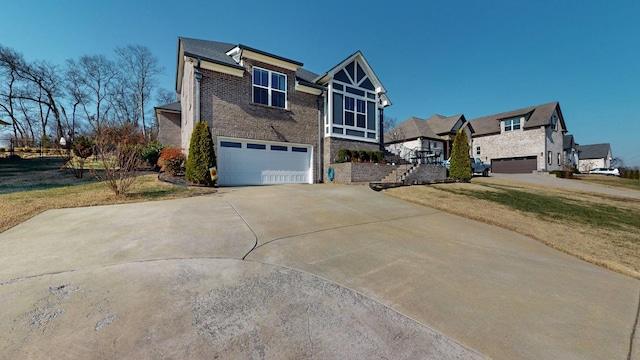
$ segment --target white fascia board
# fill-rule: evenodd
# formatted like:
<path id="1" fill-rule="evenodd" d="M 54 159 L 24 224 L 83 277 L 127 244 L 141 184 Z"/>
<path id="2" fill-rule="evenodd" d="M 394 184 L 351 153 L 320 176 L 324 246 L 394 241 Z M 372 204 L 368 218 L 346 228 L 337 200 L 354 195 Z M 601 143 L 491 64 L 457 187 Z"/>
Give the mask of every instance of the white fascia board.
<path id="1" fill-rule="evenodd" d="M 296 80 L 295 86 L 295 90 L 301 92 L 319 96 L 320 95 L 322 95 L 324 91 L 323 90 L 308 86 L 304 85 L 302 85 L 298 82 Z"/>
<path id="2" fill-rule="evenodd" d="M 387 94 L 381 94 L 380 97 L 382 107 L 384 108 L 392 105 L 391 101 L 390 101 L 386 95 Z"/>
<path id="3" fill-rule="evenodd" d="M 175 89 L 177 94 L 181 93 L 183 75 L 184 73 L 184 62 L 185 60 L 183 47 L 181 41 L 179 41 L 178 58 L 176 73 L 176 80 Z"/>
<path id="4" fill-rule="evenodd" d="M 209 70 L 222 73 L 239 77 L 244 77 L 244 70 L 226 66 L 206 61 L 207 60 L 201 60 L 200 67 Z M 185 56 L 185 60 L 193 63 L 197 63 L 197 59 Z"/>
<path id="5" fill-rule="evenodd" d="M 285 61 L 254 52 L 246 49 L 242 50 L 242 57 L 262 62 L 267 64 L 286 69 L 292 71 L 296 71 L 302 66 L 295 64 Z"/>

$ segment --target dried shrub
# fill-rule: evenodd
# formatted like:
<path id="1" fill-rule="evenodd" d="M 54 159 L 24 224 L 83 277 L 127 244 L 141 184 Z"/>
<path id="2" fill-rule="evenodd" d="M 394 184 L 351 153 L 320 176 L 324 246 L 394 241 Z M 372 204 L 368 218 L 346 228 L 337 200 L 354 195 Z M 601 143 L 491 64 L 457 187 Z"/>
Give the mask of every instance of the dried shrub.
<path id="1" fill-rule="evenodd" d="M 137 172 L 142 162 L 140 152 L 145 141 L 144 137 L 137 127 L 132 124 L 127 124 L 119 126 L 108 126 L 100 129 L 97 136 L 96 145 L 98 156 L 104 168 L 103 172 L 92 168 L 92 172 L 99 180 L 104 181 L 108 188 L 112 190 L 116 196 L 126 196 L 128 191 L 135 181 Z"/>
<path id="2" fill-rule="evenodd" d="M 183 153 L 181 148 L 171 147 L 161 149 L 159 158 L 157 163 L 160 167 L 162 171 L 168 172 L 173 175 L 180 175 L 184 173 L 185 163 L 186 158 Z"/>

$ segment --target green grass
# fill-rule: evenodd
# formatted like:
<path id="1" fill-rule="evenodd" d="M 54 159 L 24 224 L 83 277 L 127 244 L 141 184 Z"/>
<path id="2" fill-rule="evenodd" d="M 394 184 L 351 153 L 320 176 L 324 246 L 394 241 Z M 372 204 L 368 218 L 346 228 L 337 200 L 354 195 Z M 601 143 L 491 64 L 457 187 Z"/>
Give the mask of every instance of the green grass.
<path id="1" fill-rule="evenodd" d="M 640 191 L 640 180 L 621 178 L 617 178 L 602 176 L 598 175 L 598 176 L 592 175 L 594 176 L 590 176 L 582 178 L 581 181 L 602 185 Z"/>
<path id="2" fill-rule="evenodd" d="M 532 214 L 544 219 L 551 219 L 559 221 L 575 222 L 601 228 L 618 229 L 622 227 L 640 232 L 640 213 L 636 211 L 631 211 L 610 205 L 585 202 L 556 196 L 551 196 L 497 186 L 483 185 L 492 189 L 485 191 L 475 191 L 456 189 L 438 188 L 441 190 L 492 202 L 506 206 L 512 209 Z"/>

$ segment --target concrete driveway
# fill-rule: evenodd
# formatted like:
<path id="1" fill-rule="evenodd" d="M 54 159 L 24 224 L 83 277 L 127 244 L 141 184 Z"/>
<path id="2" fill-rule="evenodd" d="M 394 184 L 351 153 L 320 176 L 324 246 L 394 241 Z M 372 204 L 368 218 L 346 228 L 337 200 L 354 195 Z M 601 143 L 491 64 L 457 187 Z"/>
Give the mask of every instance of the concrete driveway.
<path id="1" fill-rule="evenodd" d="M 149 203 L 48 211 L 0 235 L 0 356 L 6 358 L 381 358 L 469 359 L 487 357 L 503 359 L 640 359 L 640 346 L 631 347 L 638 316 L 640 282 L 572 258 L 515 233 L 395 199 L 359 186 L 305 185 L 221 189 L 218 194 L 205 197 Z M 640 344 L 640 331 L 635 331 L 635 344 Z"/>

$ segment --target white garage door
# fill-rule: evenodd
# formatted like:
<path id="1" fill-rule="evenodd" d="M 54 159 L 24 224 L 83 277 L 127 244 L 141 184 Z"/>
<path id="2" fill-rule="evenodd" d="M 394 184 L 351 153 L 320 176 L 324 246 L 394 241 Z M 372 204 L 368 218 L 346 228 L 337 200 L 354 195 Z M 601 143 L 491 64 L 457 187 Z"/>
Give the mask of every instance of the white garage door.
<path id="1" fill-rule="evenodd" d="M 312 145 L 306 145 L 263 141 L 244 139 L 218 137 L 218 184 L 222 186 L 245 185 L 259 185 L 297 183 L 312 183 Z"/>

